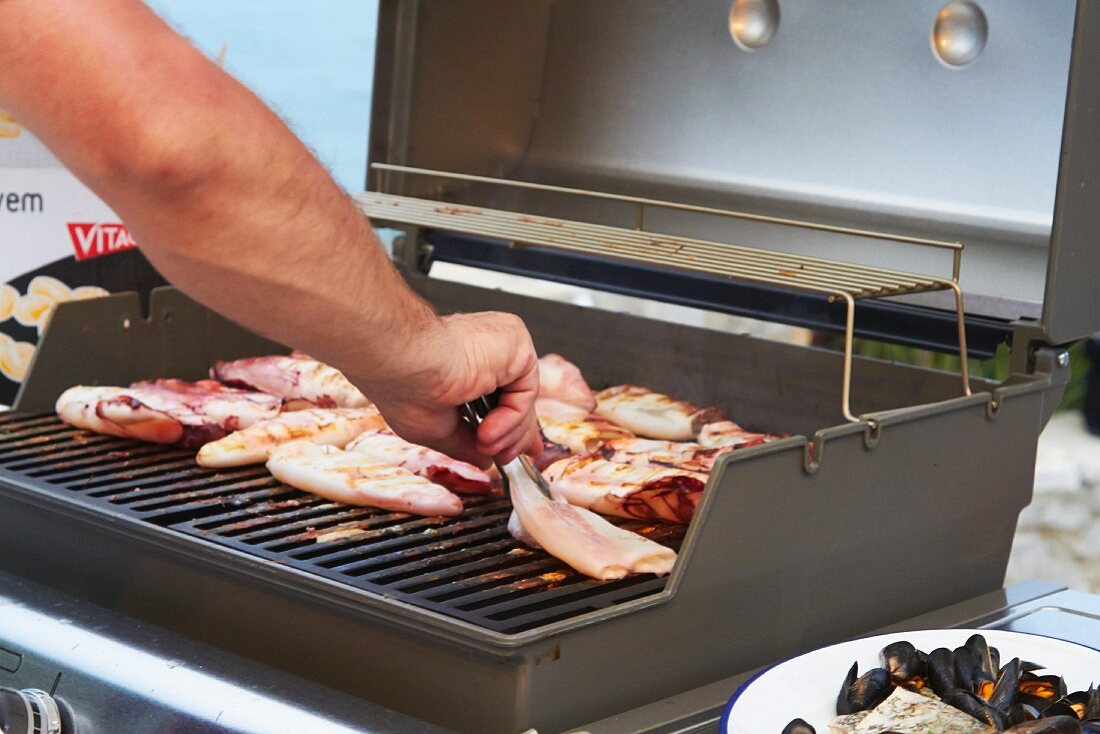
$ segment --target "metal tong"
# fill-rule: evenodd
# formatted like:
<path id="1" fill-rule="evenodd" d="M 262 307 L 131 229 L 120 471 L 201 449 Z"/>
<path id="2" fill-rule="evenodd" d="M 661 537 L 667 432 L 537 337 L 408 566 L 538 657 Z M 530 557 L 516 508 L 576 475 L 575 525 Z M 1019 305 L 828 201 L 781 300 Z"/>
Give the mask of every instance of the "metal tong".
<path id="1" fill-rule="evenodd" d="M 500 471 L 505 490 L 510 493 L 511 487 L 511 482 L 526 482 L 535 486 L 540 493 L 547 497 L 552 499 L 551 491 L 545 479 L 541 473 L 526 455 L 521 454 L 505 465 L 497 465 Z M 459 407 L 460 415 L 475 431 L 481 422 L 498 403 L 500 394 L 496 392 L 491 395 L 481 397 L 474 401 L 463 404 Z"/>

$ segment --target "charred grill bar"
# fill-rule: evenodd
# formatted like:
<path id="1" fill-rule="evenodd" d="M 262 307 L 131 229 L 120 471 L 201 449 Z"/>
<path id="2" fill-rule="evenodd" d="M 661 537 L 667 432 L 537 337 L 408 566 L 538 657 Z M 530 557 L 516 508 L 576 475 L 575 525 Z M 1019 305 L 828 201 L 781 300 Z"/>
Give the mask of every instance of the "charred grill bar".
<path id="1" fill-rule="evenodd" d="M 728 2 L 384 0 L 381 5 L 370 160 L 383 165 L 362 201 L 376 220 L 402 229 L 393 255 L 411 284 L 442 311 L 505 310 L 524 317 L 540 350 L 569 356 L 596 388 L 629 382 L 724 411 L 747 428 L 792 434 L 788 439 L 732 452 L 718 461 L 689 528 L 630 524 L 681 552 L 671 576 L 599 583 L 577 577 L 551 558 L 518 546 L 506 533 L 507 506 L 498 499 L 474 499 L 460 517 L 440 521 L 335 505 L 286 489 L 259 468 L 219 471 L 199 469 L 188 452 L 77 434 L 48 414 L 59 392 L 74 384 L 121 384 L 156 376 L 203 377 L 212 361 L 266 353 L 276 348 L 169 290 L 154 293 L 146 314 L 133 294 L 62 305 L 53 317 L 14 412 L 0 420 L 0 571 L 45 580 L 62 592 L 342 692 L 465 732 L 561 731 L 670 698 L 687 704 L 662 711 L 711 711 L 739 674 L 805 649 L 923 615 L 926 623 L 1002 622 L 1005 608 L 1049 595 L 1000 590 L 1019 512 L 1030 500 L 1036 442 L 1069 377 L 1062 345 L 1100 328 L 1100 252 L 1094 245 L 1100 147 L 1100 12 L 1091 3 L 986 1 L 992 40 L 972 68 L 954 72 L 928 60 L 928 29 L 940 0 L 841 14 L 814 0 L 783 0 L 781 27 L 767 46 L 747 55 L 727 35 Z M 879 338 L 958 349 L 957 285 L 965 294 L 967 336 L 980 335 L 981 352 L 1011 334 L 1013 375 L 1001 383 L 857 357 L 495 291 L 431 277 L 433 254 L 463 263 L 768 318 L 859 330 L 842 308 L 795 285 L 827 275 L 862 299 L 861 283 L 890 285 L 904 298 L 859 304 Z M 967 244 L 965 256 L 942 273 L 942 253 L 855 237 L 856 230 Z M 752 257 L 730 270 L 722 242 L 780 267 L 767 279 L 727 288 L 759 265 Z M 635 200 L 683 202 L 681 207 L 647 207 L 639 223 Z M 745 220 L 705 213 L 712 209 L 761 212 Z M 825 221 L 824 228 L 795 228 L 775 220 Z M 563 189 L 610 191 L 610 197 L 579 198 Z M 639 246 L 641 228 L 666 244 Z M 552 238 L 570 228 L 569 250 Z"/>

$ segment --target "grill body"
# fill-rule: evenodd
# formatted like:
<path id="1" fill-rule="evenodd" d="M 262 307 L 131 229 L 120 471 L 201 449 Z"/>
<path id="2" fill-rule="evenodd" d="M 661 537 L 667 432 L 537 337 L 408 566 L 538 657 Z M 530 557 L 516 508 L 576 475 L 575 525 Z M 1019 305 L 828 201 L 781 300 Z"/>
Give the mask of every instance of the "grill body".
<path id="1" fill-rule="evenodd" d="M 0 566 L 110 607 L 384 705 L 465 732 L 514 732 L 530 726 L 556 731 L 1000 587 L 1018 513 L 1030 499 L 1036 436 L 1060 394 L 1064 374 L 1055 368 L 999 386 L 975 382 L 975 395 L 959 399 L 953 375 L 867 360 L 857 363 L 858 400 L 875 407 L 923 403 L 876 414 L 877 431 L 862 423 L 819 429 L 834 422 L 840 355 L 410 276 L 411 281 L 442 310 L 500 309 L 516 312 L 530 325 L 539 350 L 573 356 L 594 385 L 634 381 L 728 411 L 747 426 L 810 435 L 815 449 L 801 436 L 731 454 L 715 470 L 668 581 L 645 579 L 610 585 L 557 583 L 552 575 L 525 589 L 506 576 L 495 581 L 466 574 L 437 587 L 416 563 L 452 552 L 445 527 L 341 509 L 335 522 L 312 499 L 280 490 L 258 469 L 216 474 L 199 470 L 185 453 L 95 437 L 78 443 L 50 417 L 32 416 L 70 384 L 137 379 L 144 371 L 200 377 L 211 356 L 234 357 L 245 347 L 239 330 L 172 292 L 154 293 L 149 318 L 124 326 L 120 315 L 135 305 L 127 295 L 62 305 L 49 329 L 18 412 L 0 426 Z M 451 537 L 469 537 L 475 565 L 502 551 L 504 509 L 489 500 L 457 520 Z M 361 534 L 318 544 L 315 536 L 359 522 L 378 546 L 363 575 L 344 578 L 318 564 L 367 540 Z M 147 345 L 174 343 L 202 323 L 208 350 L 177 350 L 175 363 L 148 364 Z M 501 572 L 534 564 L 535 577 L 559 570 L 544 559 L 524 559 Z M 71 360 L 85 340 L 95 340 L 102 360 Z M 398 586 L 435 595 L 433 602 L 403 588 L 374 586 L 396 567 Z M 509 610 L 508 621 L 477 615 L 478 610 Z M 423 531 L 445 532 L 425 544 Z"/>

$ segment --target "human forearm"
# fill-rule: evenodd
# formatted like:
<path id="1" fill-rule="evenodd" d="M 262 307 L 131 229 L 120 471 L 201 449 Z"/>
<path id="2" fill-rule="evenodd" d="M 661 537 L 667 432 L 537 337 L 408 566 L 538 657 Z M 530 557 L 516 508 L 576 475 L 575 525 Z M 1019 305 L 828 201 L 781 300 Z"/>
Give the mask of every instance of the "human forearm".
<path id="1" fill-rule="evenodd" d="M 430 309 L 409 291 L 386 259 L 367 223 L 287 127 L 254 96 L 167 29 L 148 10 L 130 3 L 93 0 L 77 10 L 70 2 L 5 0 L 0 11 L 16 13 L 10 22 L 0 15 L 0 25 L 12 28 L 33 3 L 36 13 L 56 14 L 47 27 L 3 48 L 39 51 L 34 59 L 18 59 L 19 51 L 1 50 L 6 66 L 36 69 L 37 83 L 15 87 L 2 98 L 52 149 L 120 214 L 154 264 L 172 281 L 201 301 L 264 334 L 353 366 L 360 381 L 387 380 L 406 367 L 395 363 L 407 350 L 406 341 L 436 324 Z M 69 65 L 55 74 L 41 63 L 41 51 L 66 40 L 66 55 L 83 56 L 85 42 L 95 45 L 100 35 L 113 38 L 112 54 L 82 66 L 74 79 Z M 65 26 L 69 23 L 82 26 L 75 49 Z M 48 88 L 50 105 L 30 97 Z M 150 59 L 146 45 L 157 51 Z"/>
<path id="2" fill-rule="evenodd" d="M 199 54 L 136 0 L 0 0 L 0 101 L 124 219 L 147 256 L 173 283 L 214 309 L 271 338 L 306 350 L 341 369 L 377 403 L 394 429 L 403 436 L 470 460 L 490 454 L 505 462 L 521 450 L 540 445 L 532 409 L 538 381 L 534 349 L 521 320 L 504 314 L 475 314 L 440 319 L 404 283 L 380 247 L 368 223 L 294 135 L 255 96 Z M 459 425 L 455 405 L 499 388 L 503 391 L 501 407 L 480 424 L 476 452 L 468 430 Z"/>

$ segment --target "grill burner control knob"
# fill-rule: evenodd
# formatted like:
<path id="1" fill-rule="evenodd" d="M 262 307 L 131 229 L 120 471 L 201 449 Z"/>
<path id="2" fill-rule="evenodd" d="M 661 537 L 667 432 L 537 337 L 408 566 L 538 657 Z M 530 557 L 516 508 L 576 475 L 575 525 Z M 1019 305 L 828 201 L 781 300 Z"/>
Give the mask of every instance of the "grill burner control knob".
<path id="1" fill-rule="evenodd" d="M 6 734 L 61 734 L 62 730 L 60 710 L 55 700 L 47 692 L 36 689 L 28 689 L 18 690 L 10 688 L 0 688 L 0 730 Z"/>
<path id="2" fill-rule="evenodd" d="M 779 24 L 779 11 L 778 0 L 734 0 L 729 16 L 729 31 L 736 44 L 744 50 L 751 51 L 761 48 L 771 40 Z"/>
<path id="3" fill-rule="evenodd" d="M 988 24 L 985 14 L 977 4 L 971 0 L 953 0 L 942 7 L 936 17 L 931 36 L 932 49 L 936 57 L 947 66 L 956 68 L 966 66 L 975 60 L 984 48 L 988 37 Z"/>

